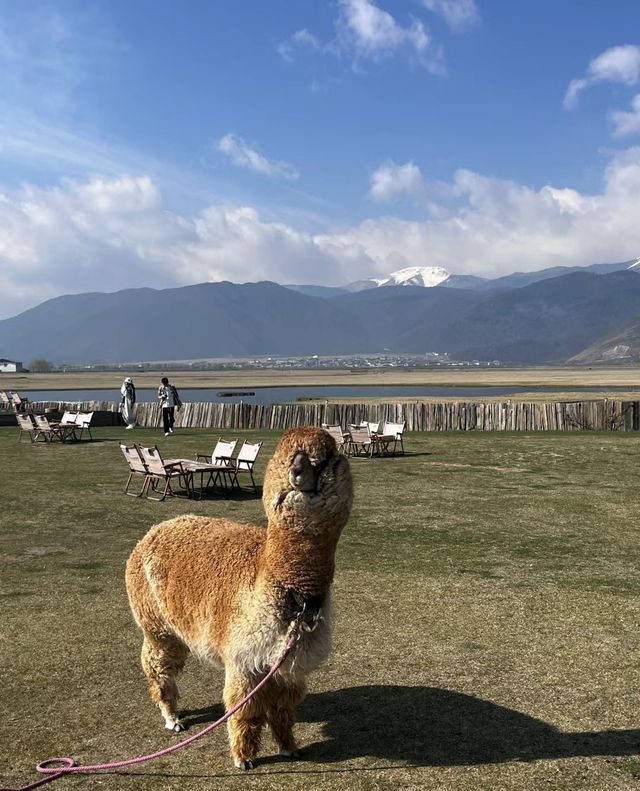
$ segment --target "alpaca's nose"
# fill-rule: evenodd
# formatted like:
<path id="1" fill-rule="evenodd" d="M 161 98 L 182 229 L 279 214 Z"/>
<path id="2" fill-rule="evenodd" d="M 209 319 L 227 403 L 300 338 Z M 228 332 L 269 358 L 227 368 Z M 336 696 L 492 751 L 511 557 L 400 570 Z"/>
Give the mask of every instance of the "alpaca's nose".
<path id="1" fill-rule="evenodd" d="M 315 487 L 315 478 L 312 465 L 308 457 L 305 453 L 299 452 L 294 458 L 291 463 L 289 471 L 289 477 L 291 485 L 302 491 L 312 491 Z"/>
<path id="2" fill-rule="evenodd" d="M 300 453 L 295 456 L 291 465 L 291 471 L 294 476 L 297 476 L 301 474 L 309 463 L 308 457 L 304 453 Z"/>

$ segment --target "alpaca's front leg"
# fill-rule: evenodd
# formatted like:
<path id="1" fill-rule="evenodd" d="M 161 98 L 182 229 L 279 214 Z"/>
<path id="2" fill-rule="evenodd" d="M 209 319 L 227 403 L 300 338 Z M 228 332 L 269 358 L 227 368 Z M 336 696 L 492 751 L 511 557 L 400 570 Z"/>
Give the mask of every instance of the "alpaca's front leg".
<path id="1" fill-rule="evenodd" d="M 259 751 L 262 730 L 266 720 L 266 715 L 263 696 L 259 695 L 249 701 L 235 714 L 228 721 L 228 729 L 231 755 L 236 767 L 247 770 L 253 768 L 253 762 Z M 230 710 L 242 700 L 255 685 L 255 680 L 248 679 L 240 675 L 227 672 L 224 690 L 224 700 L 226 711 Z"/>
<path id="2" fill-rule="evenodd" d="M 280 754 L 287 757 L 293 757 L 297 755 L 297 746 L 293 734 L 293 729 L 296 719 L 296 707 L 303 699 L 306 691 L 303 684 L 293 685 L 272 681 L 265 690 L 267 715 L 267 720 Z"/>

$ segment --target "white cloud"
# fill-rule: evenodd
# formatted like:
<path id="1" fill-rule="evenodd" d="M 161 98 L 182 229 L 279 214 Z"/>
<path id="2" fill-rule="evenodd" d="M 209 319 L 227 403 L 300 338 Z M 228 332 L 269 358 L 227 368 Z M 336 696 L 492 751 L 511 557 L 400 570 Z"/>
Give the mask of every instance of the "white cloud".
<path id="1" fill-rule="evenodd" d="M 589 86 L 602 82 L 612 82 L 633 85 L 640 80 L 640 47 L 635 45 L 626 45 L 609 48 L 590 62 L 585 77 L 572 80 L 569 85 L 564 100 L 565 109 L 570 109 L 576 106 L 579 94 Z"/>
<path id="2" fill-rule="evenodd" d="M 429 10 L 443 17 L 448 26 L 455 32 L 459 32 L 474 26 L 480 21 L 480 15 L 474 0 L 422 0 L 423 5 Z"/>
<path id="3" fill-rule="evenodd" d="M 377 61 L 402 53 L 433 73 L 444 74 L 444 60 L 440 48 L 433 46 L 429 32 L 421 20 L 411 16 L 405 26 L 390 13 L 382 8 L 373 0 L 339 0 L 339 13 L 335 22 L 336 34 L 332 40 L 325 42 L 306 29 L 298 30 L 288 41 L 277 45 L 277 51 L 286 61 L 293 62 L 295 51 L 304 50 L 340 58 L 345 57 L 351 60 L 356 71 L 362 61 Z"/>
<path id="4" fill-rule="evenodd" d="M 627 45 L 610 48 L 590 62 L 589 75 L 592 80 L 618 82 L 630 84 L 636 83 L 640 75 L 640 47 L 632 45 Z"/>
<path id="5" fill-rule="evenodd" d="M 272 279 L 287 282 L 299 279 L 313 281 L 321 271 L 332 282 L 342 279 L 341 261 L 326 253 L 311 234 L 282 223 L 265 221 L 254 207 L 222 205 L 209 206 L 193 217 L 170 212 L 163 206 L 159 189 L 148 176 L 115 178 L 95 178 L 85 181 L 66 180 L 50 190 L 29 186 L 16 191 L 0 191 L 0 275 L 4 286 L 0 292 L 0 317 L 7 317 L 55 295 L 148 286 L 162 288 L 197 282 L 228 279 L 238 282 Z"/>
<path id="6" fill-rule="evenodd" d="M 374 200 L 380 202 L 391 202 L 404 194 L 409 195 L 416 195 L 421 191 L 423 184 L 420 168 L 411 161 L 402 165 L 397 165 L 391 161 L 380 166 L 371 174 L 369 195 Z"/>
<path id="7" fill-rule="evenodd" d="M 412 49 L 419 54 L 424 53 L 429 45 L 430 38 L 421 21 L 414 18 L 409 27 L 403 27 L 386 11 L 380 8 L 371 0 L 341 0 L 341 13 L 339 23 L 340 36 L 354 45 L 357 54 L 366 57 L 374 57 L 392 52 L 404 47 Z"/>
<path id="8" fill-rule="evenodd" d="M 640 94 L 638 94 L 631 100 L 631 111 L 611 111 L 609 116 L 614 125 L 614 135 L 619 137 L 630 135 L 640 134 Z"/>
<path id="9" fill-rule="evenodd" d="M 563 104 L 564 104 L 565 109 L 571 109 L 577 106 L 577 100 L 579 93 L 589 85 L 589 80 L 582 78 L 578 79 L 575 79 L 570 82 L 565 95 Z"/>
<path id="10" fill-rule="evenodd" d="M 411 266 L 441 266 L 455 273 L 494 276 L 552 266 L 628 260 L 640 256 L 640 147 L 616 153 L 605 168 L 602 191 L 590 196 L 569 188 L 548 186 L 538 189 L 460 169 L 442 189 L 457 198 L 427 219 L 409 221 L 392 216 L 369 219 L 355 225 L 338 228 L 327 226 L 320 232 L 304 231 L 293 213 L 286 221 L 266 220 L 255 207 L 217 203 L 191 216 L 168 211 L 157 184 L 146 175 L 64 182 L 52 189 L 29 188 L 0 192 L 0 316 L 8 316 L 58 294 L 148 286 L 159 288 L 226 279 L 236 282 L 270 279 L 279 282 L 338 284 Z M 408 169 L 410 186 L 417 184 L 417 172 Z"/>
<path id="11" fill-rule="evenodd" d="M 5 286 L 0 297 L 0 316 L 58 294 L 112 289 L 112 282 L 123 288 L 129 285 L 154 285 L 158 275 L 157 261 L 170 241 L 174 245 L 184 234 L 184 220 L 161 210 L 159 192 L 149 177 L 122 176 L 116 179 L 94 179 L 84 182 L 65 181 L 58 188 L 44 189 L 28 186 L 14 193 L 0 191 L 0 270 Z"/>
<path id="12" fill-rule="evenodd" d="M 294 33 L 288 41 L 278 44 L 276 49 L 283 59 L 290 63 L 294 61 L 294 51 L 299 48 L 323 53 L 328 51 L 327 46 L 322 43 L 316 36 L 306 29 L 300 29 Z"/>
<path id="13" fill-rule="evenodd" d="M 341 246 L 362 249 L 376 264 L 375 274 L 384 274 L 394 268 L 425 265 L 441 266 L 455 273 L 497 276 L 517 270 L 530 271 L 554 265 L 582 265 L 635 258 L 640 254 L 640 226 L 635 219 L 640 211 L 640 147 L 617 155 L 606 168 L 603 193 L 596 195 L 583 195 L 574 190 L 546 186 L 539 190 L 462 170 L 456 173 L 450 187 L 461 202 L 457 209 L 429 221 L 407 221 L 396 218 L 372 219 L 338 234 Z"/>
<path id="14" fill-rule="evenodd" d="M 268 176 L 295 180 L 299 179 L 299 171 L 292 165 L 286 162 L 270 160 L 246 143 L 242 137 L 229 133 L 218 140 L 216 144 L 217 150 L 225 155 L 234 164 Z"/>

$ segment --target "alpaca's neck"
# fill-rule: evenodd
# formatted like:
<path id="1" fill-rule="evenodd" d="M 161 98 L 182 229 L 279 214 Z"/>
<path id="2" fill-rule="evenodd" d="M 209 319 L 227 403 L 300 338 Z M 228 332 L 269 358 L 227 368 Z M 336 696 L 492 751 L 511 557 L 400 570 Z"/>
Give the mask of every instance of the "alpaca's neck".
<path id="1" fill-rule="evenodd" d="M 271 582 L 287 590 L 294 590 L 304 596 L 324 594 L 328 591 L 333 579 L 335 564 L 335 554 L 338 536 L 325 533 L 318 535 L 310 535 L 296 531 L 291 531 L 270 525 L 267 531 L 267 538 L 264 553 L 263 575 Z"/>

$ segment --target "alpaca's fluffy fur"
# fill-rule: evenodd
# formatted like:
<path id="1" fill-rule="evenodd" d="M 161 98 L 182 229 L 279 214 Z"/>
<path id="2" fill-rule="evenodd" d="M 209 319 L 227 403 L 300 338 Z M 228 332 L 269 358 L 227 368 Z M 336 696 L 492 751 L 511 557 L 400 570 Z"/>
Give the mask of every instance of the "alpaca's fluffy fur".
<path id="1" fill-rule="evenodd" d="M 280 655 L 292 616 L 291 591 L 301 598 L 322 601 L 322 618 L 314 632 L 304 634 L 291 657 L 259 694 L 228 721 L 231 754 L 236 765 L 248 769 L 257 754 L 263 725 L 268 724 L 281 753 L 289 756 L 297 750 L 292 732 L 296 706 L 305 694 L 305 676 L 329 655 L 331 635 L 330 594 L 337 541 L 349 515 L 352 502 L 352 482 L 347 460 L 337 453 L 335 442 L 326 432 L 315 428 L 301 428 L 285 432 L 266 470 L 262 500 L 268 519 L 267 530 L 217 519 L 194 516 L 179 517 L 154 526 L 134 549 L 127 564 L 126 582 L 132 613 L 143 632 L 142 665 L 149 682 L 152 700 L 159 705 L 167 728 L 181 730 L 176 708 L 178 697 L 176 678 L 190 651 L 203 659 L 225 665 L 224 703 L 229 710 L 255 685 Z"/>

